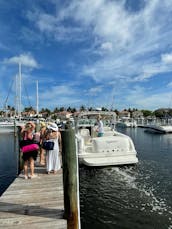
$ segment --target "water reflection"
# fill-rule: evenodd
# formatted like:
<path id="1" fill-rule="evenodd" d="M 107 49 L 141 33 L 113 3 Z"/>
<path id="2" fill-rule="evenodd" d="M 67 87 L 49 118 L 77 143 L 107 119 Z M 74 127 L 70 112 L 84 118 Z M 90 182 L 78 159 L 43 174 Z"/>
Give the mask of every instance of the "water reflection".
<path id="1" fill-rule="evenodd" d="M 2 132 L 4 133 L 0 133 L 0 146 L 1 144 L 0 151 L 0 196 L 12 182 L 15 178 L 17 174 L 17 162 L 18 160 L 17 155 L 17 151 L 15 147 L 15 142 L 14 133 L 12 132 Z"/>
<path id="2" fill-rule="evenodd" d="M 133 167 L 129 166 L 104 168 L 96 169 L 80 168 L 80 184 L 81 206 L 82 229 L 90 228 L 129 229 L 133 228 L 138 229 L 157 229 L 172 228 L 172 202 L 171 197 L 172 185 L 171 176 L 172 168 L 171 170 L 172 159 L 171 155 L 172 149 L 172 145 L 169 139 L 171 139 L 171 135 L 147 135 L 143 129 L 135 129 L 125 130 L 125 133 L 131 136 L 135 144 L 139 159 L 138 165 Z"/>

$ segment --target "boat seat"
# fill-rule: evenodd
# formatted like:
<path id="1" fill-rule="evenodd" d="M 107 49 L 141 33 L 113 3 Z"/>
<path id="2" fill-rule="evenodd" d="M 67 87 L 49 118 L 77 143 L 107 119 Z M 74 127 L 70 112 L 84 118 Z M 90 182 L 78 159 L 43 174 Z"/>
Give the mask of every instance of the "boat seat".
<path id="1" fill-rule="evenodd" d="M 91 137 L 90 134 L 89 129 L 85 128 L 83 128 L 79 130 L 80 135 L 83 137 L 85 145 L 86 144 L 89 142 L 90 142 Z"/>
<path id="2" fill-rule="evenodd" d="M 105 132 L 104 132 L 103 136 L 113 136 L 114 134 L 114 132 L 112 131 L 107 131 Z"/>
<path id="3" fill-rule="evenodd" d="M 106 132 L 107 131 L 111 131 L 111 127 L 107 126 L 104 126 L 104 131 Z"/>
<path id="4" fill-rule="evenodd" d="M 84 140 L 82 136 L 77 134 L 75 135 L 76 139 L 76 145 L 78 153 L 79 154 L 83 153 L 85 148 Z"/>
<path id="5" fill-rule="evenodd" d="M 110 136 L 105 137 L 95 138 L 92 140 L 93 148 L 93 152 L 98 153 L 109 153 L 120 152 L 124 152 L 128 151 L 130 147 L 130 143 L 128 139 L 121 136 L 116 136 L 115 138 Z"/>

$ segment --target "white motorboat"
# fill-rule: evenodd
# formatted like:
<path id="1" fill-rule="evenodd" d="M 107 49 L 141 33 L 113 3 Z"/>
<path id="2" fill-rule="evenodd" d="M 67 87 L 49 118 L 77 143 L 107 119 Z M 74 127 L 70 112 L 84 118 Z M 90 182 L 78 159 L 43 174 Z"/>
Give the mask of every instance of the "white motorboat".
<path id="1" fill-rule="evenodd" d="M 25 123 L 24 121 L 11 121 L 5 120 L 7 121 L 0 121 L 0 131 L 3 132 L 9 132 L 10 131 L 11 132 L 12 130 L 12 133 L 15 129 L 15 127 L 23 126 Z"/>
<path id="2" fill-rule="evenodd" d="M 9 132 L 14 131 L 14 122 L 2 121 L 0 123 L 0 132 Z"/>
<path id="3" fill-rule="evenodd" d="M 79 159 L 79 163 L 88 166 L 103 166 L 122 165 L 135 164 L 138 162 L 137 153 L 134 145 L 132 139 L 128 136 L 111 129 L 111 127 L 104 127 L 104 133 L 103 137 L 97 137 L 97 136 L 94 125 L 90 127 L 92 128 L 86 128 L 84 125 L 82 128 L 80 124 L 80 127 L 77 132 L 76 137 L 78 157 Z"/>
<path id="4" fill-rule="evenodd" d="M 137 127 L 137 125 L 136 121 L 130 118 L 122 118 L 122 119 L 116 122 L 116 127 L 120 127 L 124 128 L 131 127 Z"/>
<path id="5" fill-rule="evenodd" d="M 146 131 L 154 133 L 172 133 L 172 125 L 168 125 L 156 124 L 150 124 L 145 126 L 143 126 L 147 128 Z"/>

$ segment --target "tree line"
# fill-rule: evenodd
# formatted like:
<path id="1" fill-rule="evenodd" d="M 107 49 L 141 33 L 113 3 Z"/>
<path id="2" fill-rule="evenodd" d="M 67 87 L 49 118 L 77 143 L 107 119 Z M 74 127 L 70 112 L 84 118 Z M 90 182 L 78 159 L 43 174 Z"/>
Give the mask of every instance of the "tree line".
<path id="1" fill-rule="evenodd" d="M 152 116 L 159 118 L 172 118 L 172 109 L 170 108 L 160 108 L 153 111 L 149 110 L 140 110 L 136 108 L 130 108 L 122 110 L 130 112 L 132 118 L 132 114 L 136 111 L 141 111 L 144 117 L 150 117 L 148 116 L 154 117 Z M 87 107 L 83 105 L 81 105 L 80 108 L 70 107 L 70 106 L 66 108 L 67 107 L 56 107 L 52 110 L 51 110 L 47 108 L 41 108 L 41 111 L 40 109 L 39 114 L 46 114 L 47 117 L 51 115 L 66 111 L 67 112 L 74 113 L 78 111 L 95 111 L 96 109 L 92 107 Z M 8 105 L 5 110 L 0 110 L 0 114 L 1 116 L 5 114 L 6 113 L 10 114 L 14 114 L 15 110 L 15 108 Z M 31 112 L 36 114 L 36 110 L 31 106 L 29 107 L 25 107 L 22 112 L 23 113 L 27 113 Z M 101 107 L 101 110 L 104 111 L 114 111 L 118 116 L 121 111 L 120 111 L 116 109 L 108 109 L 105 107 Z"/>

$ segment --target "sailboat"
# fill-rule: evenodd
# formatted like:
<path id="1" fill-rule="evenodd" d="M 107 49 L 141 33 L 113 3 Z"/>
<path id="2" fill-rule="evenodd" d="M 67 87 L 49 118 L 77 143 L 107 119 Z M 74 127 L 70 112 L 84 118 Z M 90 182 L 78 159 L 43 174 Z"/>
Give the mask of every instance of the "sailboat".
<path id="1" fill-rule="evenodd" d="M 16 91 L 15 102 L 16 106 L 15 113 L 15 117 L 11 118 L 3 118 L 0 122 L 0 131 L 13 131 L 15 126 L 23 126 L 26 122 L 27 120 L 22 119 L 21 114 L 21 83 L 22 79 L 21 66 L 21 62 L 19 62 L 19 71 L 17 76 L 16 77 Z M 38 100 L 38 81 L 36 81 L 36 114 L 38 118 L 39 112 L 38 105 L 39 107 Z"/>

